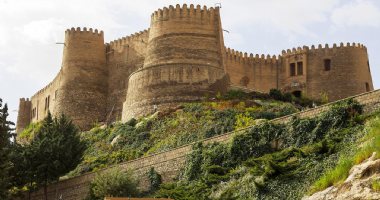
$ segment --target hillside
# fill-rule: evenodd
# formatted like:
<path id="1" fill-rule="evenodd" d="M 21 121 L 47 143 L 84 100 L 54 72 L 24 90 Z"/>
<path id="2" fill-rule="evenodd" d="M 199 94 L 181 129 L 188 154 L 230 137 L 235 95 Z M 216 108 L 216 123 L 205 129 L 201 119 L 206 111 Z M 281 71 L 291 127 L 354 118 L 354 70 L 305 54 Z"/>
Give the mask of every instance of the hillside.
<path id="1" fill-rule="evenodd" d="M 357 165 L 371 156 L 373 152 L 380 153 L 380 111 L 364 114 L 362 105 L 351 99 L 334 104 L 328 111 L 318 116 L 302 119 L 295 117 L 287 123 L 275 124 L 267 120 L 293 113 L 312 105 L 311 100 L 299 99 L 273 91 L 270 95 L 254 93 L 247 94 L 239 91 L 231 91 L 228 95 L 208 98 L 201 102 L 186 103 L 165 112 L 158 112 L 145 118 L 133 119 L 125 123 L 115 123 L 109 126 L 97 125 L 89 131 L 81 132 L 81 139 L 87 143 L 87 148 L 82 162 L 64 178 L 75 176 L 88 172 L 97 171 L 108 166 L 163 151 L 235 130 L 239 130 L 225 143 L 193 144 L 193 150 L 187 157 L 185 166 L 174 182 L 161 184 L 158 188 L 141 193 L 141 196 L 160 197 L 168 197 L 176 199 L 300 199 L 332 186 L 339 188 L 347 177 L 352 166 Z M 39 128 L 38 124 L 33 124 L 19 137 L 26 139 L 32 137 L 34 130 Z M 377 180 L 369 180 L 374 186 L 368 186 L 370 192 L 378 191 Z"/>
<path id="2" fill-rule="evenodd" d="M 127 161 L 146 155 L 160 152 L 197 141 L 243 128 L 256 123 L 265 119 L 271 119 L 297 112 L 305 106 L 307 103 L 296 100 L 298 103 L 293 103 L 285 102 L 285 100 L 292 101 L 289 97 L 285 98 L 282 94 L 272 94 L 272 96 L 258 93 L 252 93 L 248 94 L 240 91 L 230 91 L 227 95 L 209 98 L 203 102 L 185 103 L 174 109 L 168 110 L 165 112 L 158 112 L 150 116 L 138 119 L 132 119 L 125 123 L 118 122 L 108 127 L 97 125 L 92 130 L 81 133 L 81 137 L 87 144 L 87 149 L 82 163 L 72 172 L 67 176 L 73 176 L 92 171 L 96 171 L 109 165 Z"/>
<path id="3" fill-rule="evenodd" d="M 151 194 L 156 197 L 170 197 L 176 199 L 300 199 L 306 195 L 323 190 L 328 187 L 341 184 L 348 176 L 350 168 L 354 165 L 360 163 L 371 156 L 373 152 L 380 152 L 380 116 L 379 112 L 369 115 L 363 115 L 361 105 L 354 101 L 350 100 L 335 105 L 327 112 L 317 117 L 306 119 L 294 118 L 291 122 L 284 124 L 275 124 L 264 122 L 250 128 L 244 132 L 234 136 L 232 140 L 225 144 L 217 143 L 205 145 L 200 144 L 194 145 L 192 154 L 188 156 L 187 163 L 182 175 L 178 178 L 178 182 L 161 185 L 160 189 Z M 368 192 L 376 192 L 375 188 Z"/>

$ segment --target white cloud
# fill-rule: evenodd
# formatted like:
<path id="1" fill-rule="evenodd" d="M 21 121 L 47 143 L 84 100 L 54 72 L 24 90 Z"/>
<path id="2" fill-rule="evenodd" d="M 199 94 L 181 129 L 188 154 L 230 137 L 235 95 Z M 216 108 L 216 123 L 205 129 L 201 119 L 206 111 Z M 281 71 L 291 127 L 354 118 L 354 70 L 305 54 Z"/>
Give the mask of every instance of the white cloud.
<path id="1" fill-rule="evenodd" d="M 233 17 L 222 20 L 229 22 L 230 25 L 235 26 L 248 26 L 252 28 L 256 25 L 265 25 L 274 29 L 274 30 L 289 36 L 298 35 L 303 35 L 314 36 L 314 33 L 307 27 L 313 24 L 327 22 L 329 14 L 339 2 L 339 0 L 317 0 L 319 1 L 291 0 L 284 1 L 282 0 L 268 0 L 264 1 L 250 1 L 243 4 L 232 2 L 226 2 L 226 7 L 224 11 L 229 12 L 225 14 Z M 237 12 L 238 9 L 241 12 Z"/>
<path id="2" fill-rule="evenodd" d="M 339 27 L 364 26 L 379 27 L 380 25 L 380 11 L 378 7 L 371 1 L 365 0 L 356 0 L 354 1 L 342 6 L 334 10 L 331 18 L 334 24 Z"/>
<path id="3" fill-rule="evenodd" d="M 23 26 L 19 31 L 32 42 L 36 41 L 37 42 L 45 44 L 51 44 L 59 39 L 57 32 L 58 33 L 65 29 L 63 25 L 63 20 L 56 19 L 52 18 L 52 19 L 41 20 L 37 21 L 33 21 Z"/>

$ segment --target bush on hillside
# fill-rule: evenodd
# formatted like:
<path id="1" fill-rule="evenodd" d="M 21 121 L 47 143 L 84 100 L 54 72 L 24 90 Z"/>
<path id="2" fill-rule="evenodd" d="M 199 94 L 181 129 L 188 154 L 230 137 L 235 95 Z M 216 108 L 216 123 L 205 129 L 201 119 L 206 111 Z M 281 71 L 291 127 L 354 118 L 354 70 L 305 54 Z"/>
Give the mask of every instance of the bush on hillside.
<path id="1" fill-rule="evenodd" d="M 134 197 L 138 196 L 139 192 L 137 189 L 137 181 L 132 177 L 132 173 L 130 171 L 126 171 L 119 168 L 115 168 L 106 172 L 100 173 L 96 175 L 90 186 L 90 192 L 86 200 L 102 200 L 106 197 Z"/>

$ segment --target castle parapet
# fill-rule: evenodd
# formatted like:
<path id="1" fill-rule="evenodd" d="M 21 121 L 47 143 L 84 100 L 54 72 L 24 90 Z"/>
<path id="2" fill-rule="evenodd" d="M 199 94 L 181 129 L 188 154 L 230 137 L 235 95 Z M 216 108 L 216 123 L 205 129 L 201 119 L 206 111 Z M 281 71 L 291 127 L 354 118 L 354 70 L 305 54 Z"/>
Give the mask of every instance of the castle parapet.
<path id="1" fill-rule="evenodd" d="M 80 27 L 74 28 L 73 26 L 71 29 L 67 29 L 65 32 L 66 35 L 81 34 L 89 34 L 102 36 L 104 35 L 103 31 L 98 31 L 98 29 L 94 29 L 90 28 L 88 29 L 85 27 L 81 29 Z"/>
<path id="2" fill-rule="evenodd" d="M 183 4 L 182 8 L 178 3 L 175 8 L 174 6 L 165 7 L 154 12 L 151 16 L 151 23 L 158 23 L 163 21 L 174 20 L 180 20 L 184 21 L 190 19 L 188 18 L 196 19 L 191 22 L 196 23 L 198 23 L 204 21 L 213 21 L 215 17 L 215 10 L 219 8 L 208 8 L 205 6 L 202 7 L 199 5 L 194 6 L 192 3 L 188 8 L 187 4 Z"/>
<path id="3" fill-rule="evenodd" d="M 328 44 L 323 44 L 325 45 L 320 44 L 316 45 L 311 45 L 311 47 L 306 46 L 300 47 L 284 50 L 282 52 L 282 56 L 286 56 L 311 52 L 311 53 L 321 51 L 329 52 L 333 52 L 340 49 L 345 48 L 355 48 L 362 49 L 366 51 L 368 49 L 363 44 L 352 42 L 354 43 L 345 43 L 341 42 L 339 45 L 339 46 L 335 43 L 331 46 Z"/>
<path id="4" fill-rule="evenodd" d="M 116 50 L 120 50 L 124 48 L 126 45 L 130 45 L 132 41 L 139 41 L 143 43 L 147 43 L 149 41 L 145 40 L 149 37 L 149 30 L 151 29 L 145 29 L 147 30 L 140 31 L 128 36 L 124 37 L 114 40 L 109 43 L 106 43 L 106 45 L 110 47 L 110 49 Z"/>
<path id="5" fill-rule="evenodd" d="M 272 55 L 272 56 L 268 54 L 269 55 L 260 54 L 262 55 L 257 54 L 255 55 L 251 53 L 249 54 L 246 52 L 237 51 L 233 49 L 227 48 L 225 50 L 225 55 L 228 60 L 234 62 L 236 62 L 244 64 L 263 63 L 271 64 L 275 64 L 281 62 L 280 56 Z"/>

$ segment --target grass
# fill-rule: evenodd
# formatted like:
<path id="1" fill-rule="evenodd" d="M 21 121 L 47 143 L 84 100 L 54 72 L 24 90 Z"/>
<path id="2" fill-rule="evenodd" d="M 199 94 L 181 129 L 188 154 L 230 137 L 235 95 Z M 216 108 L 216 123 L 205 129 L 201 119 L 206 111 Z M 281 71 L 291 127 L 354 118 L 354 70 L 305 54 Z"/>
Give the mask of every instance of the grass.
<path id="1" fill-rule="evenodd" d="M 339 162 L 335 168 L 328 171 L 318 180 L 314 183 L 310 190 L 310 194 L 323 190 L 331 186 L 340 184 L 348 177 L 350 169 L 355 165 L 362 163 L 363 161 L 367 159 L 375 152 L 377 153 L 377 158 L 379 158 L 380 152 L 380 116 L 378 115 L 366 123 L 365 136 L 360 140 L 358 145 L 359 147 L 355 152 L 353 156 L 351 155 L 343 155 L 339 158 Z M 380 183 L 379 181 L 375 184 L 380 190 Z"/>
<path id="2" fill-rule="evenodd" d="M 373 180 L 372 184 L 371 185 L 372 189 L 377 192 L 380 192 L 380 180 Z"/>
<path id="3" fill-rule="evenodd" d="M 352 159 L 345 157 L 344 158 L 340 158 L 339 162 L 335 168 L 331 170 L 326 172 L 317 182 L 315 182 L 310 191 L 311 194 L 319 191 L 342 182 L 348 177 L 349 173 L 349 171 L 353 165 L 353 163 Z"/>

